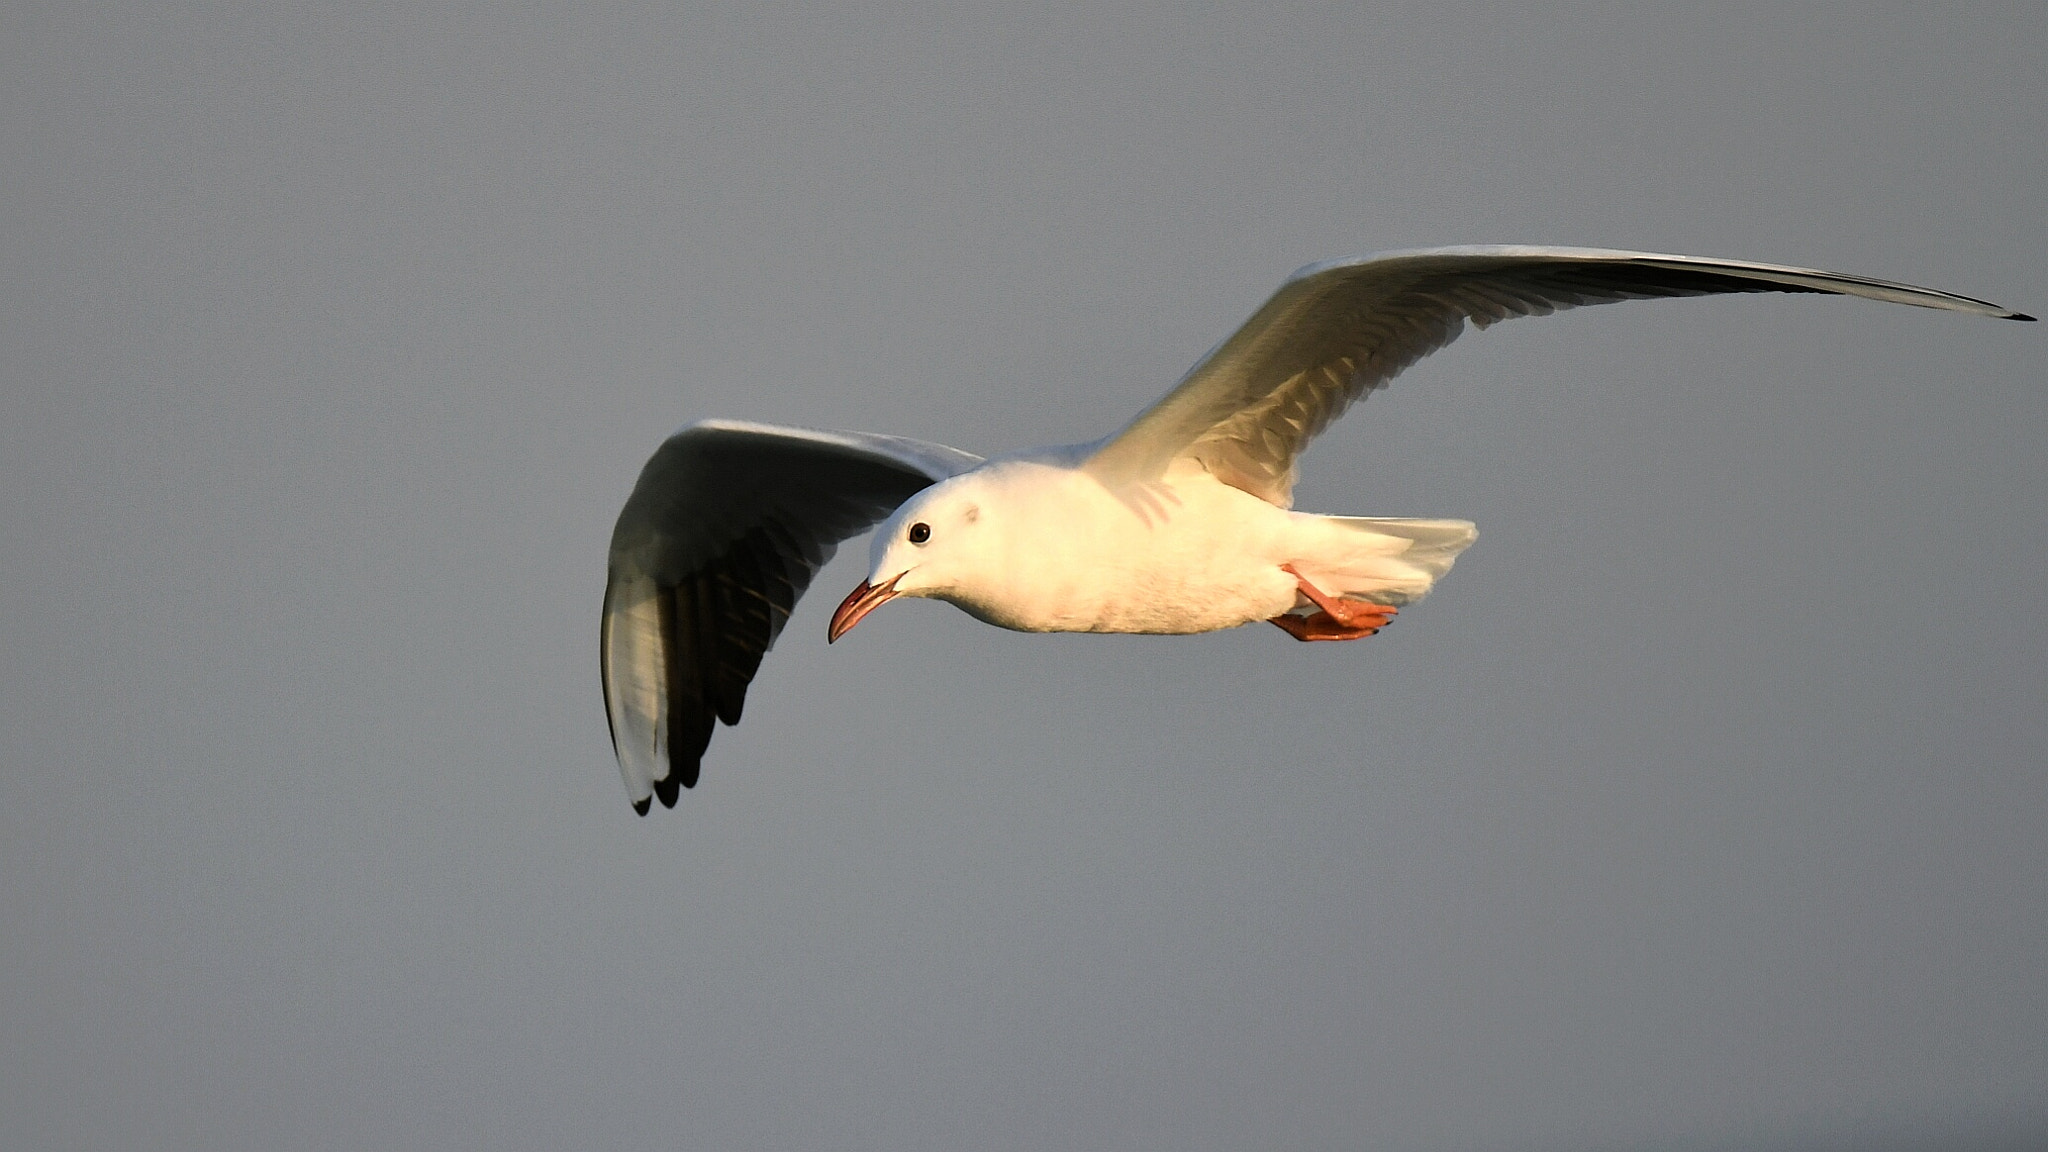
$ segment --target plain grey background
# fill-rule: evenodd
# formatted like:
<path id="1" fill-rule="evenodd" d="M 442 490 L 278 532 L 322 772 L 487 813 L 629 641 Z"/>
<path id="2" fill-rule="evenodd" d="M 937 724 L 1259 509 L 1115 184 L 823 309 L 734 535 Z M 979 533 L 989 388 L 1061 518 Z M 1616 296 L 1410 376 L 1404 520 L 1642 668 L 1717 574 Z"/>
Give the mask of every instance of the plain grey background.
<path id="1" fill-rule="evenodd" d="M 1765 297 L 1616 305 L 1472 334 L 1352 413 L 1310 452 L 1300 506 L 1334 513 L 1471 517 L 1481 538 L 1433 598 L 1364 644 L 1303 646 L 1266 627 L 1190 639 L 1013 635 L 931 602 L 892 605 L 828 651 L 825 616 L 863 572 L 864 540 L 825 572 L 677 811 L 631 816 L 607 744 L 594 652 L 607 534 L 642 461 L 674 426 L 708 415 L 895 432 L 988 452 L 1098 437 L 1146 404 L 1303 262 L 1394 247 L 1491 242 L 1595 244 L 1817 265 L 2048 310 L 2048 6 L 1157 5 L 10 5 L 0 23 L 0 1144 L 9 1148 L 1428 1149 L 1995 1147 L 2048 1139 L 2048 333 L 2031 326 L 1840 299 Z"/>

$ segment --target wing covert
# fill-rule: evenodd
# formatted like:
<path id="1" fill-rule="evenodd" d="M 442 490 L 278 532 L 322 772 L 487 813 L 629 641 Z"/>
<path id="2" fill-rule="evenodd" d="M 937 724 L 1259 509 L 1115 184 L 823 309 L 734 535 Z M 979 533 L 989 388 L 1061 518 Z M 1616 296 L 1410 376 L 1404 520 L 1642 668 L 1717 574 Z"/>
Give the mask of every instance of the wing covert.
<path id="1" fill-rule="evenodd" d="M 706 421 L 683 428 L 653 453 L 622 511 L 613 534 L 602 620 L 600 662 L 613 745 L 632 804 L 644 816 L 653 796 L 672 807 L 679 789 L 694 786 L 715 722 L 738 723 L 746 689 L 812 578 L 843 540 L 866 530 L 917 491 L 981 463 L 978 457 L 938 445 L 872 434 L 816 431 L 725 421 Z"/>

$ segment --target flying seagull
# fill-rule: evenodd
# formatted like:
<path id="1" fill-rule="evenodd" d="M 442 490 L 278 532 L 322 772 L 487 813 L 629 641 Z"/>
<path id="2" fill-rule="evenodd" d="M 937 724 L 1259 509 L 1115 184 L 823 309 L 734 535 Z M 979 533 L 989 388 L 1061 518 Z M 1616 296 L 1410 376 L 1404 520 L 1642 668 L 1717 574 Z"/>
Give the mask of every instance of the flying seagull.
<path id="1" fill-rule="evenodd" d="M 1303 642 L 1368 637 L 1432 587 L 1476 534 L 1468 521 L 1329 517 L 1290 510 L 1299 454 L 1346 407 L 1473 326 L 1619 300 L 1763 292 L 1839 294 L 2016 320 L 2034 318 L 1950 293 L 1812 269 L 1615 250 L 1519 246 L 1470 246 L 1401 251 L 1314 264 L 1296 273 L 1233 334 L 1203 357 L 1166 395 L 1118 432 L 1093 443 L 1030 450 L 993 459 L 906 438 L 715 420 L 688 425 L 665 442 L 647 463 L 614 528 L 602 620 L 601 671 L 613 743 L 631 803 L 640 814 L 694 786 L 715 722 L 738 723 L 747 687 L 810 581 L 842 541 L 876 525 L 868 576 L 833 613 L 828 643 L 895 596 L 941 598 L 988 623 L 1015 630 L 1188 634 L 1269 621 Z"/>

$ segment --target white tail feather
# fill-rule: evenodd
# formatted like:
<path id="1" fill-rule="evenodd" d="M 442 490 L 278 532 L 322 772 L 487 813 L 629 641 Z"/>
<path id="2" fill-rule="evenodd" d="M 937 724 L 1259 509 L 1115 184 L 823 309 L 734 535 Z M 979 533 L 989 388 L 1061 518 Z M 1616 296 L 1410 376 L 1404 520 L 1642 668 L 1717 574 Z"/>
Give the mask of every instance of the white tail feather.
<path id="1" fill-rule="evenodd" d="M 1330 583 L 1317 585 L 1342 596 L 1400 607 L 1420 600 L 1453 565 L 1458 555 L 1476 539 L 1476 528 L 1470 521 L 1429 519 L 1342 517 L 1319 518 L 1357 533 L 1357 546 L 1319 559 L 1317 575 Z"/>

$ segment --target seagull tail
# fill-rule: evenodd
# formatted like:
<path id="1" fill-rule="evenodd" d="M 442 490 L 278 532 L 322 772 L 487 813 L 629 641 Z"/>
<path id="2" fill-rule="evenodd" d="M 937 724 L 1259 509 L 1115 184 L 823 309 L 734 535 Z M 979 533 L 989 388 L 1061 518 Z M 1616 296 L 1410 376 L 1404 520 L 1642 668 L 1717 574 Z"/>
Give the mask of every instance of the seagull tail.
<path id="1" fill-rule="evenodd" d="M 1346 530 L 1353 547 L 1344 548 L 1314 564 L 1330 582 L 1325 586 L 1347 597 L 1402 607 L 1421 599 L 1453 565 L 1459 554 L 1477 538 L 1474 524 L 1460 520 L 1346 517 L 1329 516 L 1318 519 Z"/>

